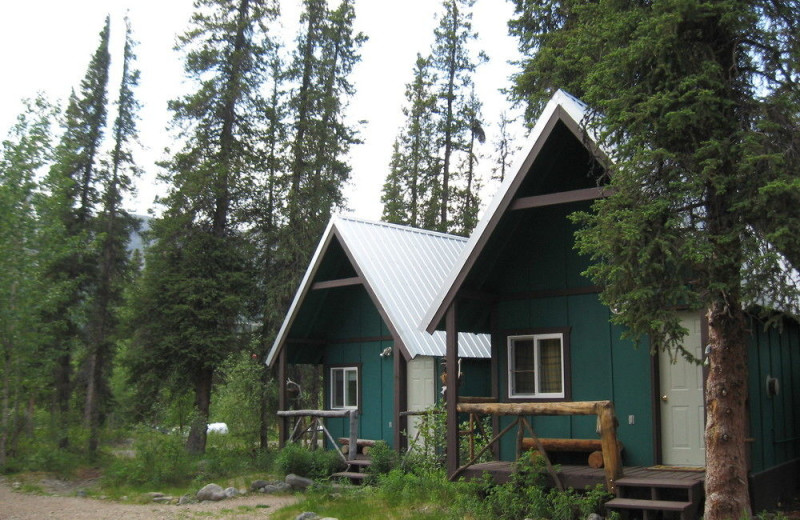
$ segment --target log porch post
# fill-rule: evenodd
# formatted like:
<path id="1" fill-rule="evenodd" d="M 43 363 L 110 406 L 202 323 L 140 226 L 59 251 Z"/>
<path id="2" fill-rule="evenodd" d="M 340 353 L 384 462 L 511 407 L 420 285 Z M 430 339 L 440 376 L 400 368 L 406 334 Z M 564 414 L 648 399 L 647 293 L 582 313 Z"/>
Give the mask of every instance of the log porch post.
<path id="1" fill-rule="evenodd" d="M 597 414 L 599 418 L 603 460 L 604 462 L 604 468 L 608 491 L 612 493 L 616 493 L 616 482 L 623 474 L 619 447 L 617 441 L 616 431 L 617 427 L 617 420 L 613 403 L 609 401 L 604 401 L 602 405 L 598 405 Z"/>
<path id="2" fill-rule="evenodd" d="M 394 433 L 394 448 L 398 453 L 402 453 L 407 443 L 408 439 L 404 439 L 402 432 L 407 430 L 407 418 L 400 413 L 406 411 L 407 407 L 407 363 L 401 351 L 396 344 L 393 350 L 394 378 L 394 412 L 393 417 Z"/>
<path id="3" fill-rule="evenodd" d="M 285 411 L 287 407 L 286 381 L 287 375 L 286 350 L 282 348 L 279 353 L 277 369 L 278 389 L 278 410 Z M 286 442 L 287 426 L 286 417 L 278 416 L 278 440 L 279 448 L 283 448 Z"/>
<path id="4" fill-rule="evenodd" d="M 459 448 L 458 441 L 459 434 L 457 410 L 458 398 L 458 335 L 456 325 L 456 304 L 455 299 L 447 310 L 446 319 L 446 359 L 447 381 L 446 391 L 447 433 L 447 475 L 452 475 L 459 469 Z"/>

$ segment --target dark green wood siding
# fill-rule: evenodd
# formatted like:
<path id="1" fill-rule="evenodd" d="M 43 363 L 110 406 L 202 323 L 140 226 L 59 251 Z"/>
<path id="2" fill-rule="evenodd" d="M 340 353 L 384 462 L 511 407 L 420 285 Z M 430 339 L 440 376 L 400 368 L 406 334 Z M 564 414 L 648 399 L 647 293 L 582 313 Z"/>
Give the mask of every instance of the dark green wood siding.
<path id="1" fill-rule="evenodd" d="M 800 457 L 800 328 L 795 321 L 784 319 L 780 330 L 773 328 L 765 330 L 762 322 L 754 319 L 751 324 L 752 333 L 748 351 L 749 387 L 750 437 L 754 440 L 750 445 L 750 464 L 753 472 L 758 472 Z M 779 394 L 772 396 L 768 395 L 766 386 L 767 376 L 777 378 L 780 385 Z"/>
<path id="2" fill-rule="evenodd" d="M 498 377 L 501 400 L 508 402 L 507 336 L 545 329 L 561 328 L 569 330 L 570 347 L 571 401 L 613 400 L 620 425 L 617 433 L 625 446 L 624 463 L 630 465 L 645 465 L 654 463 L 650 357 L 647 347 L 636 349 L 631 342 L 621 339 L 621 330 L 610 323 L 610 312 L 591 289 L 591 282 L 581 274 L 588 266 L 587 259 L 577 254 L 573 247 L 575 226 L 567 217 L 575 210 L 588 208 L 588 202 L 527 210 L 527 215 L 517 224 L 513 240 L 506 243 L 483 287 L 497 296 L 493 337 L 499 352 Z M 597 438 L 595 416 L 581 417 L 538 417 L 531 419 L 538 435 L 545 437 L 574 438 Z M 501 448 L 502 459 L 511 460 L 515 454 L 514 435 L 505 435 Z M 503 419 L 500 427 L 509 423 L 511 419 Z M 563 462 L 573 462 L 567 456 L 562 456 Z"/>

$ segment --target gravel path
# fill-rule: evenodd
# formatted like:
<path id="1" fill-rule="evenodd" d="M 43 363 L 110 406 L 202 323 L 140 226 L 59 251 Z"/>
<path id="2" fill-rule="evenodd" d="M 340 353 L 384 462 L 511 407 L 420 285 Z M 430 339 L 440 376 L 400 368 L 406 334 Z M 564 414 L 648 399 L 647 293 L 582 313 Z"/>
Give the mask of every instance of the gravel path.
<path id="1" fill-rule="evenodd" d="M 0 482 L 0 520 L 42 520 L 46 519 L 69 520 L 169 520 L 224 519 L 247 520 L 269 518 L 271 512 L 297 501 L 295 497 L 287 495 L 275 496 L 262 494 L 242 496 L 217 502 L 208 502 L 184 505 L 163 505 L 157 504 L 133 505 L 88 498 L 57 496 L 45 496 L 16 492 L 10 488 L 8 482 Z"/>

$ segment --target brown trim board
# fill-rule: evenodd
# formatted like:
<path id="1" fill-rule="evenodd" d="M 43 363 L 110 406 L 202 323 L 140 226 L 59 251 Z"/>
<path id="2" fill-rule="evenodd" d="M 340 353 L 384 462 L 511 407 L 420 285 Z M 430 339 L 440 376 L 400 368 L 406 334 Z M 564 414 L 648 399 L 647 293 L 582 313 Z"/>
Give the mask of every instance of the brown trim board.
<path id="1" fill-rule="evenodd" d="M 593 200 L 606 197 L 610 195 L 610 191 L 602 187 L 593 187 L 582 189 L 525 197 L 517 198 L 510 204 L 509 209 L 511 211 L 528 209 L 584 201 Z"/>

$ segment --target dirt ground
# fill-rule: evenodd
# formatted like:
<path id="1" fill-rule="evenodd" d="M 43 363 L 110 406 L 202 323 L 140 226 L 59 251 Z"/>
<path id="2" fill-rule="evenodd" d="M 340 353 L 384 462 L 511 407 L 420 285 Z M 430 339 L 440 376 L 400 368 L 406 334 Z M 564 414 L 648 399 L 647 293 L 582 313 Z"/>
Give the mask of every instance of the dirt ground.
<path id="1" fill-rule="evenodd" d="M 297 501 L 295 497 L 286 495 L 275 496 L 262 494 L 251 494 L 221 501 L 182 505 L 165 505 L 152 503 L 144 505 L 124 504 L 117 502 L 72 496 L 30 494 L 14 491 L 9 481 L 1 480 L 0 485 L 0 520 L 42 520 L 46 519 L 67 520 L 164 520 L 226 519 L 245 520 L 269 518 L 271 512 Z M 58 481 L 43 481 L 42 486 L 49 492 L 60 492 Z M 65 483 L 62 491 L 70 492 Z"/>

